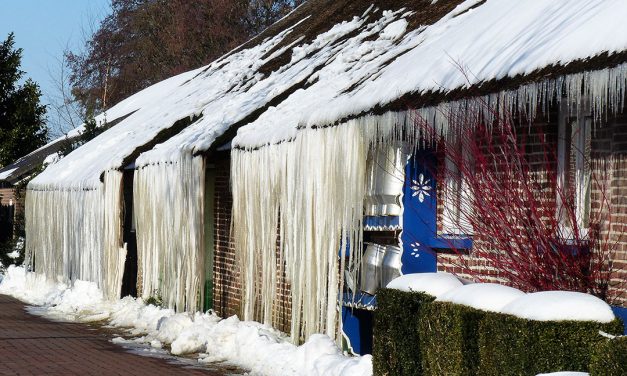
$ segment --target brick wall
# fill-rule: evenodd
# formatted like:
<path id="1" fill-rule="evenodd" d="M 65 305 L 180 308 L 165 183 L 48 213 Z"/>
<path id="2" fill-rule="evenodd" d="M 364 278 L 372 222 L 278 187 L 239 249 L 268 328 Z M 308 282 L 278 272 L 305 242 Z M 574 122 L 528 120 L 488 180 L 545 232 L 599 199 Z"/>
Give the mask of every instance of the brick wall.
<path id="1" fill-rule="evenodd" d="M 592 137 L 592 171 L 599 181 L 592 183 L 591 203 L 594 210 L 599 208 L 604 201 L 609 201 L 610 206 L 601 228 L 601 238 L 606 240 L 602 246 L 608 247 L 611 264 L 611 273 L 607 299 L 613 304 L 625 307 L 627 303 L 627 115 L 622 115 L 612 119 L 595 130 Z"/>
<path id="2" fill-rule="evenodd" d="M 595 126 L 592 131 L 591 150 L 591 212 L 598 211 L 605 199 L 610 205 L 600 229 L 601 247 L 607 247 L 611 268 L 611 274 L 607 300 L 612 304 L 627 307 L 627 115 L 620 115 Z M 453 253 L 441 253 L 437 255 L 439 271 L 451 272 L 465 278 L 489 282 L 507 283 L 487 261 L 474 256 L 472 251 L 469 255 L 460 256 Z M 553 113 L 548 117 L 549 121 L 541 118 L 535 123 L 549 133 L 549 140 L 534 139 L 534 134 L 529 134 L 527 153 L 538 160 L 537 167 L 543 166 L 541 160 L 544 147 L 543 142 L 555 143 L 554 133 L 556 128 L 557 114 Z M 490 246 L 489 239 L 482 239 L 480 234 L 475 234 L 473 248 L 474 250 Z M 546 189 L 553 189 L 547 185 Z"/>
<path id="3" fill-rule="evenodd" d="M 15 202 L 14 192 L 14 188 L 0 188 L 0 205 L 8 206 L 11 202 Z"/>
<path id="4" fill-rule="evenodd" d="M 452 250 L 448 252 L 441 252 L 437 254 L 437 265 L 438 271 L 446 271 L 457 275 L 463 278 L 480 282 L 498 283 L 507 284 L 508 280 L 492 265 L 488 259 L 477 255 L 478 252 L 484 253 L 492 250 L 493 246 L 489 238 L 485 238 L 482 234 L 478 233 L 473 235 L 473 247 L 471 251 L 461 250 Z M 557 138 L 557 112 L 551 112 L 546 116 L 540 114 L 531 125 L 526 119 L 520 120 L 515 120 L 517 135 L 520 145 L 524 145 L 530 168 L 539 174 L 539 180 L 547 180 L 541 176 L 546 176 L 547 164 L 546 160 L 547 144 L 555 147 Z M 554 191 L 547 183 L 539 192 L 540 197 L 555 197 Z M 443 214 L 442 205 L 438 205 L 437 211 L 438 219 L 438 232 L 442 232 L 441 219 Z M 438 180 L 438 203 L 442 202 L 442 182 Z M 551 168 L 555 168 L 554 164 L 548 164 Z M 553 215 L 554 211 L 545 215 Z M 441 155 L 440 160 L 445 156 Z M 554 200 L 549 205 L 554 204 Z"/>
<path id="5" fill-rule="evenodd" d="M 230 185 L 230 159 L 225 158 L 215 162 L 216 171 L 215 182 L 215 196 L 214 207 L 215 219 L 214 238 L 215 242 L 213 272 L 214 299 L 213 306 L 218 315 L 225 317 L 236 315 L 241 316 L 241 290 L 239 273 L 235 266 L 235 254 L 233 242 L 230 235 L 232 200 Z"/>

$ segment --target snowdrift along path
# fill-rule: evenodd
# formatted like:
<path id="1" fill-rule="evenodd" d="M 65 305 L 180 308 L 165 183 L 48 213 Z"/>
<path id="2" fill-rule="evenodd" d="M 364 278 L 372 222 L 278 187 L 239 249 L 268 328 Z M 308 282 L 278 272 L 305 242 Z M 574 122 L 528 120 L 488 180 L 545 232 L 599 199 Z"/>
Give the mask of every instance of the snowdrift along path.
<path id="1" fill-rule="evenodd" d="M 101 291 L 92 282 L 76 281 L 73 286 L 53 282 L 20 267 L 10 266 L 0 285 L 0 294 L 11 295 L 29 304 L 40 305 L 43 317 L 72 322 L 85 322 L 104 321 L 113 327 L 126 329 L 134 342 L 148 344 L 156 348 L 170 347 L 172 354 L 179 355 L 200 353 L 199 361 L 206 363 L 223 362 L 250 370 L 252 375 L 338 375 L 357 376 L 372 375 L 371 356 L 353 357 L 343 355 L 331 338 L 323 335 L 314 335 L 305 344 L 298 346 L 291 344 L 286 336 L 272 328 L 253 321 L 241 321 L 234 316 L 224 320 L 212 313 L 176 313 L 172 310 L 144 304 L 142 300 L 129 297 L 111 301 L 105 300 Z"/>

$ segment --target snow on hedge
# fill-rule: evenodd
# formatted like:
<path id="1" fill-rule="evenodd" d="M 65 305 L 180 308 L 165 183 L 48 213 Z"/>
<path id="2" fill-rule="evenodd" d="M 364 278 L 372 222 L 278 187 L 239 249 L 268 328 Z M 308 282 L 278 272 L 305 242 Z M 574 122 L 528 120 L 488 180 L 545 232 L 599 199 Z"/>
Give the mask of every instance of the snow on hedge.
<path id="1" fill-rule="evenodd" d="M 436 301 L 450 302 L 486 311 L 495 312 L 500 312 L 502 308 L 511 302 L 526 294 L 518 289 L 498 284 L 490 283 L 476 283 L 466 285 L 453 289 L 437 298 Z"/>
<path id="2" fill-rule="evenodd" d="M 108 302 L 93 282 L 76 281 L 72 286 L 47 280 L 42 276 L 26 272 L 24 268 L 10 266 L 0 284 L 0 293 L 13 296 L 27 303 L 43 307 L 31 311 L 53 319 L 69 321 L 89 322 L 106 320 L 112 326 L 127 329 L 134 342 L 145 343 L 158 348 L 169 344 L 172 354 L 179 355 L 199 353 L 199 362 L 224 362 L 248 369 L 254 374 L 267 375 L 372 375 L 371 356 L 353 357 L 343 355 L 332 339 L 324 335 L 314 335 L 301 346 L 292 345 L 285 335 L 270 327 L 251 321 L 241 321 L 235 316 L 223 320 L 212 313 L 176 313 L 172 310 L 144 304 L 142 300 L 129 297 Z M 117 338 L 114 342 L 125 342 Z"/>
<path id="3" fill-rule="evenodd" d="M 410 292 L 409 291 L 426 293 L 435 297 L 439 297 L 451 290 L 462 286 L 462 282 L 452 274 L 444 272 L 437 273 L 424 273 L 406 274 L 396 278 L 388 283 L 387 288 Z"/>
<path id="4" fill-rule="evenodd" d="M 527 294 L 511 302 L 500 311 L 503 313 L 510 314 L 521 318 L 540 321 L 562 321 L 566 320 L 581 321 L 611 322 L 615 317 L 610 306 L 602 300 L 592 295 L 577 292 L 559 291 L 546 291 Z"/>
<path id="5" fill-rule="evenodd" d="M 462 285 L 458 278 L 448 273 L 417 273 L 403 275 L 391 281 L 386 287 L 403 291 L 413 291 L 422 292 L 435 296 L 437 301 L 450 302 L 486 311 L 508 314 L 525 319 L 541 321 L 563 321 L 567 320 L 582 321 L 611 322 L 615 317 L 611 307 L 604 301 L 592 295 L 578 292 L 560 291 L 547 291 L 526 294 L 518 289 L 494 283 L 473 283 Z"/>

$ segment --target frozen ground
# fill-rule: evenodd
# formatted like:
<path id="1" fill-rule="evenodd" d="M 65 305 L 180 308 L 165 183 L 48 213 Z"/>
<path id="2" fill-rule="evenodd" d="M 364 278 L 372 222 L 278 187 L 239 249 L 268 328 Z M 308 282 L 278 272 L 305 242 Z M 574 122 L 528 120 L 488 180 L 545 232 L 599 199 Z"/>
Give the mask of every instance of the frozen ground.
<path id="1" fill-rule="evenodd" d="M 291 344 L 285 335 L 271 328 L 255 322 L 241 321 L 235 316 L 223 319 L 211 313 L 176 313 L 172 310 L 144 304 L 142 300 L 128 297 L 113 301 L 106 301 L 96 284 L 77 280 L 72 287 L 47 280 L 41 276 L 26 272 L 24 268 L 10 266 L 0 284 L 0 293 L 10 295 L 30 304 L 39 306 L 36 313 L 55 320 L 86 322 L 104 321 L 112 327 L 125 329 L 132 340 L 117 338 L 113 341 L 123 345 L 138 344 L 151 346 L 157 354 L 160 349 L 168 349 L 173 355 L 199 354 L 198 361 L 202 363 L 212 363 L 221 362 L 249 370 L 252 375 L 372 375 L 371 356 L 353 357 L 344 355 L 329 336 L 314 335 L 305 344 L 298 346 Z"/>

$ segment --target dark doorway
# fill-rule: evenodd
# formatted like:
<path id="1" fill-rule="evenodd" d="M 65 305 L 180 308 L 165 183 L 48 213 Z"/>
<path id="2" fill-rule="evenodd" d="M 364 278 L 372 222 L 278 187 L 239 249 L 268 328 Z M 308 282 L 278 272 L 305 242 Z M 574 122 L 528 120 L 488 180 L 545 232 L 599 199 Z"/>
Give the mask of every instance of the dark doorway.
<path id="1" fill-rule="evenodd" d="M 129 296 L 137 297 L 137 274 L 138 270 L 137 253 L 137 245 L 136 230 L 133 205 L 133 191 L 134 169 L 124 170 L 123 183 L 124 217 L 123 226 L 123 240 L 126 245 L 127 250 L 127 254 L 125 262 L 121 293 L 121 297 Z"/>

